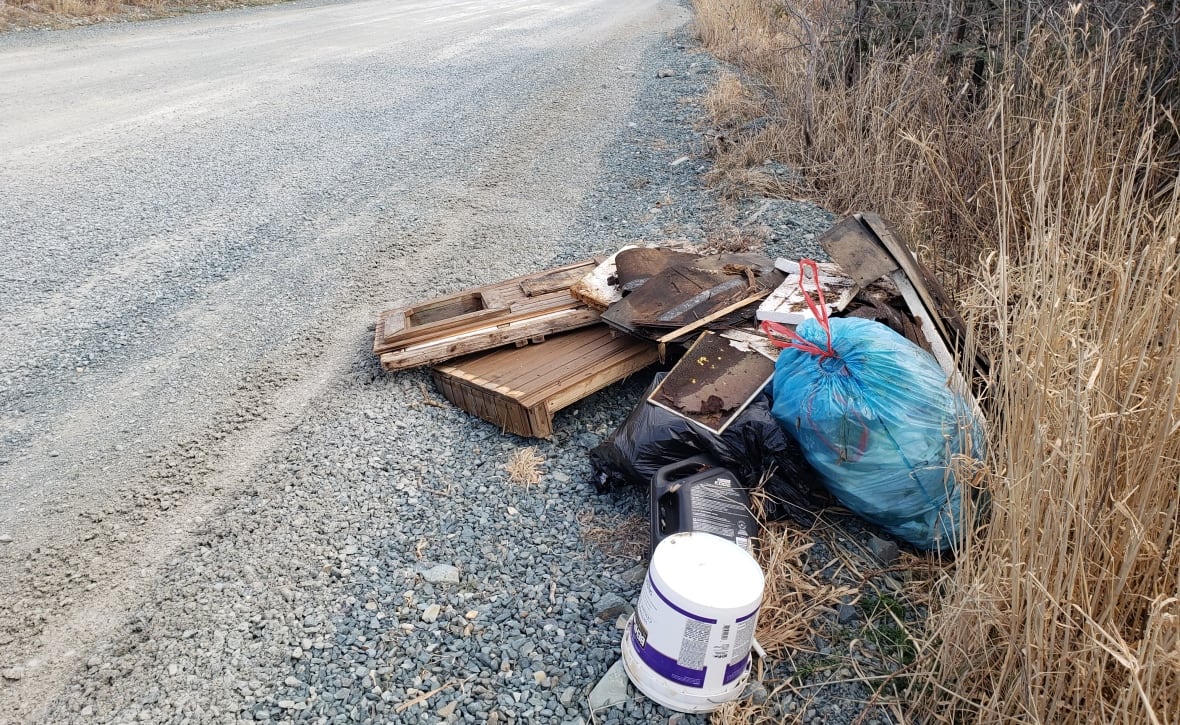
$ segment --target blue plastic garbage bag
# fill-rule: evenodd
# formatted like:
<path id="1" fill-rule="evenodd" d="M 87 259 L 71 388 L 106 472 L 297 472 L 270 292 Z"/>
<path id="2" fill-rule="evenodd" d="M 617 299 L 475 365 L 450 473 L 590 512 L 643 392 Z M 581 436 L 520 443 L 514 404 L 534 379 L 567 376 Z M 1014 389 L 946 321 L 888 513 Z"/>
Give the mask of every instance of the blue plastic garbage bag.
<path id="1" fill-rule="evenodd" d="M 963 455 L 981 459 L 984 447 L 982 424 L 967 401 L 948 387 L 947 377 L 932 355 L 882 324 L 858 318 L 825 318 L 821 309 L 820 319 L 807 319 L 795 329 L 796 340 L 781 351 L 773 380 L 773 415 L 800 444 L 807 460 L 818 472 L 831 493 L 850 510 L 922 549 L 944 549 L 957 544 L 961 531 L 962 490 L 955 480 L 951 459 Z"/>

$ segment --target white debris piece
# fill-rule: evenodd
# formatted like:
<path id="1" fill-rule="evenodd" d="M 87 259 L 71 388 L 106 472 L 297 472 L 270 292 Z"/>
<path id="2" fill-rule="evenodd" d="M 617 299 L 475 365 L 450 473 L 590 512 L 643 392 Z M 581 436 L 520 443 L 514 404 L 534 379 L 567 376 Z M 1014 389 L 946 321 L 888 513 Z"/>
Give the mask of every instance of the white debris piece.
<path id="1" fill-rule="evenodd" d="M 757 310 L 756 317 L 759 321 L 767 320 L 786 325 L 796 325 L 814 316 L 800 287 L 800 267 L 797 261 L 779 258 L 775 267 L 787 274 L 786 280 L 764 300 Z M 831 263 L 819 263 L 819 284 L 822 289 L 828 314 L 832 315 L 843 310 L 860 290 L 853 280 L 845 276 L 838 265 Z M 818 305 L 814 281 L 809 278 L 805 285 L 808 295 Z"/>

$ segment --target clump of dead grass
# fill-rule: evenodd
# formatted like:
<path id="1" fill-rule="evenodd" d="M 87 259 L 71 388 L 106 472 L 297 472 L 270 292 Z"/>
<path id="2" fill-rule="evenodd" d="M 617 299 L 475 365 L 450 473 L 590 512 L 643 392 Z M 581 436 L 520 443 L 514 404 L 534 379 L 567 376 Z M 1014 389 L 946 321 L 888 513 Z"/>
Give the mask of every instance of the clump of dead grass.
<path id="1" fill-rule="evenodd" d="M 814 623 L 824 613 L 838 604 L 843 596 L 856 594 L 856 590 L 827 583 L 804 571 L 803 556 L 815 544 L 809 534 L 789 524 L 777 523 L 764 528 L 759 534 L 757 546 L 757 558 L 766 577 L 763 604 L 760 610 L 756 636 L 765 651 L 772 657 L 781 657 L 791 649 L 809 646 L 815 635 Z"/>
<path id="2" fill-rule="evenodd" d="M 3 0 L 0 4 L 0 31 L 25 28 L 47 28 L 58 29 L 115 20 L 156 18 L 165 17 L 196 10 L 209 10 L 278 3 L 284 0 L 204 0 L 198 3 L 187 0 Z"/>
<path id="3" fill-rule="evenodd" d="M 907 716 L 927 721 L 1114 722 L 1180 722 L 1180 510 L 1180 172 L 1177 7 L 1125 1 L 1061 8 L 951 2 L 937 7 L 901 0 L 855 3 L 818 0 L 802 4 L 741 0 L 697 0 L 701 38 L 770 97 L 762 103 L 773 125 L 728 135 L 718 163 L 731 180 L 769 155 L 805 173 L 817 199 L 838 213 L 870 207 L 893 219 L 960 294 L 974 337 L 995 362 L 990 380 L 990 450 L 983 482 L 989 496 L 981 529 L 969 533 L 952 565 L 935 572 L 926 627 L 911 631 L 919 664 L 910 674 Z"/>
<path id="4" fill-rule="evenodd" d="M 583 540 L 593 545 L 608 557 L 627 559 L 633 561 L 640 561 L 650 552 L 650 523 L 647 519 L 637 516 L 625 517 L 617 516 L 602 518 L 592 510 L 588 509 L 579 513 L 577 517 Z"/>
<path id="5" fill-rule="evenodd" d="M 540 483 L 542 479 L 542 472 L 541 467 L 545 459 L 537 453 L 535 447 L 530 446 L 518 449 L 511 454 L 504 467 L 509 477 L 509 481 L 515 484 L 522 485 L 526 488 Z"/>

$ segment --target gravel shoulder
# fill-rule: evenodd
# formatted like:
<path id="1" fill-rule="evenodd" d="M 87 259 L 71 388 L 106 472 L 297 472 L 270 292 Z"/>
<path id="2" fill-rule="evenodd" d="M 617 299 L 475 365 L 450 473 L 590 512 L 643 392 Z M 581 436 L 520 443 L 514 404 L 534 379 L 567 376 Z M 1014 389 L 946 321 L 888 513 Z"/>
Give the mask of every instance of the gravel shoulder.
<path id="1" fill-rule="evenodd" d="M 715 63 L 688 41 L 686 8 L 670 2 L 390 3 L 298 4 L 154 22 L 0 38 L 0 107 L 23 109 L 0 120 L 0 136 L 12 140 L 0 154 L 0 334 L 0 495 L 0 563 L 0 722 L 577 722 L 591 719 L 585 696 L 619 654 L 616 621 L 595 615 L 637 595 L 643 569 L 637 557 L 584 539 L 594 527 L 622 531 L 646 510 L 638 493 L 594 494 L 585 453 L 626 417 L 647 381 L 639 376 L 559 413 L 555 439 L 538 443 L 508 436 L 442 401 L 422 371 L 384 375 L 369 351 L 372 321 L 380 309 L 588 256 L 640 238 L 707 242 L 756 222 L 770 224 L 769 253 L 807 254 L 832 217 L 802 202 L 758 202 L 731 209 L 704 190 L 695 101 L 715 75 Z M 545 458 L 543 483 L 525 489 L 508 482 L 503 466 L 514 451 L 530 444 Z M 603 722 L 646 722 L 669 715 L 642 698 L 597 716 Z M 76 101 L 94 83 L 109 84 L 89 105 Z M 144 60 L 141 74 L 125 71 L 130 55 Z"/>

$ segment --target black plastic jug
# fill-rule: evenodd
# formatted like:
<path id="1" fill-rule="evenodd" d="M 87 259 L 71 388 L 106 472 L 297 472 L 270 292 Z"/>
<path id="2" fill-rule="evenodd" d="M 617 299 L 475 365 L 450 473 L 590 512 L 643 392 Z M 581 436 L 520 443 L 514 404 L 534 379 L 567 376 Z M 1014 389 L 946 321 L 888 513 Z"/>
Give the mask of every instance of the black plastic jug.
<path id="1" fill-rule="evenodd" d="M 650 498 L 651 540 L 652 551 L 665 537 L 682 532 L 705 532 L 731 540 L 753 553 L 751 540 L 756 531 L 756 522 L 751 512 L 748 493 L 735 474 L 727 469 L 719 467 L 708 456 L 700 455 L 660 468 L 652 479 Z"/>

